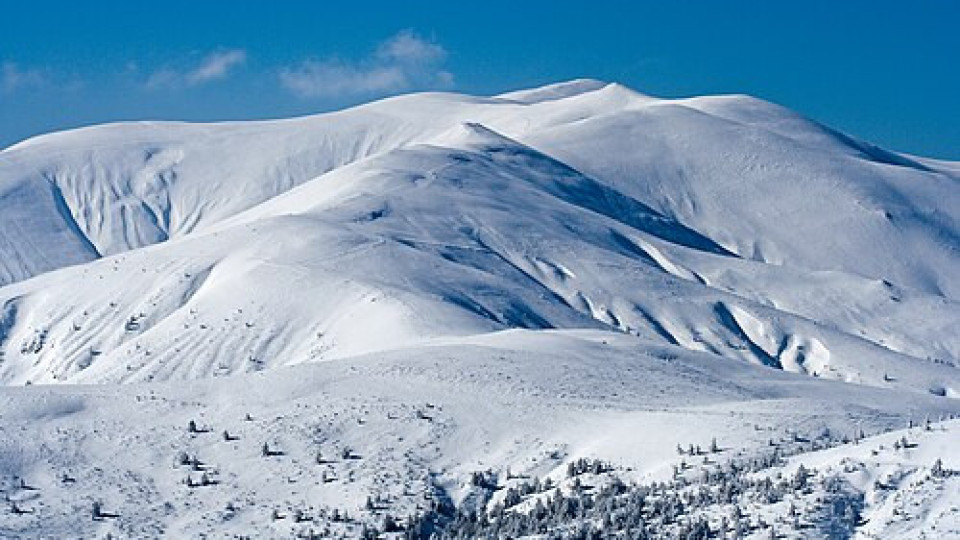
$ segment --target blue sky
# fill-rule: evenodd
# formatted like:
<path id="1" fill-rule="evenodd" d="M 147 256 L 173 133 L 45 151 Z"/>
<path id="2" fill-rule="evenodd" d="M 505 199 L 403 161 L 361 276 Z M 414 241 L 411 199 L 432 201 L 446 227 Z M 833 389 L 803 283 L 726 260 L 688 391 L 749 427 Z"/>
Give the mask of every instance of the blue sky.
<path id="1" fill-rule="evenodd" d="M 280 2 L 138 2 L 128 1 L 5 3 L 0 14 L 0 148 L 37 133 L 94 123 L 128 119 L 212 120 L 281 117 L 329 110 L 396 93 L 435 88 L 485 95 L 579 77 L 618 81 L 642 92 L 664 97 L 719 93 L 747 93 L 780 103 L 822 122 L 895 150 L 960 161 L 960 1 L 741 2 L 736 0 L 709 2 L 500 2 Z"/>

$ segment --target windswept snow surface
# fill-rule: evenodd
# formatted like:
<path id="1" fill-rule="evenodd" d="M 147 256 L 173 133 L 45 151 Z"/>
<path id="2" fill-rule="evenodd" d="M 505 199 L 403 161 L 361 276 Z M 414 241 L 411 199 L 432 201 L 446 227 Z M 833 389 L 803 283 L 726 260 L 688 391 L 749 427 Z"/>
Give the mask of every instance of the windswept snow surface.
<path id="1" fill-rule="evenodd" d="M 645 482 L 669 480 L 671 467 L 682 461 L 698 464 L 700 458 L 678 456 L 676 445 L 709 447 L 712 437 L 725 449 L 711 463 L 767 453 L 776 447 L 790 452 L 795 435 L 813 441 L 826 431 L 842 436 L 868 435 L 960 412 L 955 401 L 907 391 L 878 389 L 791 375 L 701 353 L 646 343 L 626 335 L 600 331 L 563 332 L 514 330 L 345 359 L 237 376 L 172 383 L 8 388 L 0 399 L 0 456 L 2 487 L 23 514 L 0 514 L 0 532 L 7 536 L 35 534 L 130 537 L 224 535 L 286 537 L 329 529 L 357 537 L 362 523 L 379 524 L 385 513 L 401 517 L 430 508 L 434 500 L 469 506 L 491 495 L 468 481 L 472 472 L 495 470 L 504 489 L 493 493 L 491 505 L 510 487 L 537 476 L 570 489 L 567 464 L 583 457 L 610 460 L 625 479 Z M 886 439 L 849 444 L 808 462 L 834 463 L 846 456 L 875 463 L 867 473 L 878 477 L 933 464 L 937 456 L 956 471 L 959 425 L 935 423 L 938 437 L 904 453 L 895 453 Z M 929 485 L 922 496 L 909 478 L 910 495 L 936 501 L 923 527 L 938 523 L 942 512 L 956 524 L 955 478 L 944 493 Z M 889 525 L 871 521 L 871 530 L 913 530 L 902 516 Z M 889 515 L 893 500 L 871 498 L 870 514 Z M 786 504 L 748 510 L 757 516 L 786 514 Z M 90 513 L 94 500 L 117 518 L 93 520 Z M 354 516 L 354 523 L 336 522 L 330 516 L 334 508 Z M 876 457 L 867 452 L 882 443 L 886 449 Z M 366 498 L 378 498 L 374 510 L 365 506 Z M 298 510 L 312 521 L 295 521 Z M 875 489 L 865 478 L 860 489 Z"/>
<path id="2" fill-rule="evenodd" d="M 621 476 L 643 482 L 669 477 L 677 443 L 707 445 L 714 436 L 744 459 L 764 453 L 779 436 L 825 442 L 822 432 L 869 435 L 960 413 L 960 280 L 960 165 L 889 152 L 752 97 L 737 96 L 659 100 L 615 84 L 582 79 L 490 98 L 431 92 L 397 97 L 330 114 L 280 121 L 198 124 L 147 122 L 104 125 L 38 137 L 0 151 L 0 383 L 0 489 L 12 503 L 0 520 L 0 536 L 240 534 L 283 537 L 310 531 L 355 536 L 392 515 L 424 514 L 425 494 L 461 508 L 492 508 L 506 495 L 467 487 L 471 473 L 511 471 L 563 480 L 564 467 L 582 456 L 610 461 Z M 878 520 L 815 519 L 797 535 L 930 535 L 956 525 L 957 478 L 946 473 L 936 489 L 914 489 L 919 477 L 893 487 L 896 499 L 851 480 L 844 489 Z M 948 422 L 924 434 L 948 468 L 957 469 L 956 426 Z M 899 452 L 889 462 L 906 476 L 923 474 L 917 453 Z M 904 497 L 931 508 L 918 521 L 902 520 Z M 358 455 L 317 464 L 315 453 L 351 448 Z M 179 451 L 198 457 L 211 467 L 175 464 Z M 118 517 L 90 518 L 95 500 Z M 782 516 L 786 507 L 762 507 L 755 516 Z M 333 507 L 357 514 L 349 521 L 331 519 Z M 192 484 L 204 471 L 217 482 L 197 487 Z M 188 433 L 189 419 L 212 430 Z M 864 460 L 840 447 L 825 452 Z M 264 442 L 283 453 L 261 456 Z M 315 519 L 291 520 L 298 508 Z M 678 534 L 674 522 L 657 534 Z"/>

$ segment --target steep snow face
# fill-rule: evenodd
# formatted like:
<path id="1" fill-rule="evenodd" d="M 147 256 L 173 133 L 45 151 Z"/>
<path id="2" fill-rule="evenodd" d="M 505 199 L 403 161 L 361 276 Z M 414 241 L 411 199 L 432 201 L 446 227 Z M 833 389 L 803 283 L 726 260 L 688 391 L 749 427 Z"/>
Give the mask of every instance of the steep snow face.
<path id="1" fill-rule="evenodd" d="M 93 260 L 101 255 L 76 222 L 59 186 L 48 178 L 42 176 L 33 181 L 9 185 L 0 194 L 0 271 L 0 284 L 14 282 L 52 269 Z"/>

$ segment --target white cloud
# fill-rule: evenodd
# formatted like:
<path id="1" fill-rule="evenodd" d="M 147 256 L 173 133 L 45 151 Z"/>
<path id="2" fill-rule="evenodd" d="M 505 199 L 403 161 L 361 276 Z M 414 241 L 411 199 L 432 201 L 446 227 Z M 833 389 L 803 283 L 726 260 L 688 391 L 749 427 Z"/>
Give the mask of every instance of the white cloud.
<path id="1" fill-rule="evenodd" d="M 447 53 L 443 47 L 437 44 L 428 42 L 420 38 L 409 30 L 404 30 L 379 45 L 377 51 L 377 57 L 387 62 L 394 61 L 407 64 L 426 64 L 439 63 L 446 59 Z"/>
<path id="2" fill-rule="evenodd" d="M 181 74 L 173 69 L 165 68 L 152 73 L 147 79 L 145 85 L 147 88 L 154 89 L 165 87 L 170 87 L 177 86 L 181 81 Z"/>
<path id="3" fill-rule="evenodd" d="M 307 60 L 297 66 L 280 70 L 280 81 L 286 88 L 303 97 L 327 97 L 339 95 L 377 93 L 402 87 L 407 84 L 406 77 L 402 70 L 394 66 L 378 66 L 364 68 L 334 60 L 321 61 Z"/>
<path id="4" fill-rule="evenodd" d="M 233 70 L 246 62 L 246 52 L 241 49 L 225 49 L 209 53 L 197 64 L 187 68 L 176 69 L 171 67 L 166 67 L 153 72 L 147 79 L 145 85 L 150 89 L 201 85 L 228 77 Z"/>
<path id="5" fill-rule="evenodd" d="M 452 74 L 441 69 L 448 52 L 438 44 L 427 41 L 407 29 L 380 43 L 371 57 L 358 62 L 348 62 L 338 59 L 306 60 L 295 66 L 281 69 L 279 73 L 280 82 L 285 88 L 302 97 L 310 98 L 376 94 L 396 91 L 417 87 L 449 87 L 454 83 Z"/>
<path id="6" fill-rule="evenodd" d="M 0 90 L 6 93 L 11 93 L 19 89 L 39 86 L 43 83 L 44 77 L 43 72 L 38 69 L 23 69 L 16 63 L 7 61 L 0 65 Z"/>
<path id="7" fill-rule="evenodd" d="M 235 49 L 214 52 L 206 56 L 200 65 L 190 72 L 186 74 L 185 80 L 191 84 L 200 84 L 211 81 L 224 78 L 228 75 L 230 70 L 242 64 L 246 61 L 246 52 L 243 50 Z"/>

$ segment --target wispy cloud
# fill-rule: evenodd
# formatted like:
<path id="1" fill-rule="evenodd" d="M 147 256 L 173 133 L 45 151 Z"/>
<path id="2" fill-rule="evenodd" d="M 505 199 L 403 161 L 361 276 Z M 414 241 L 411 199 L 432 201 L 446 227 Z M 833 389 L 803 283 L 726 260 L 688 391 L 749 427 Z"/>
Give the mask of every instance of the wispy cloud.
<path id="1" fill-rule="evenodd" d="M 199 66 L 186 74 L 186 81 L 191 84 L 201 84 L 212 81 L 225 78 L 233 68 L 240 66 L 246 61 L 246 53 L 244 50 L 234 49 L 213 52 L 205 57 Z"/>
<path id="2" fill-rule="evenodd" d="M 150 74 L 145 83 L 146 87 L 151 89 L 190 86 L 196 86 L 227 78 L 233 70 L 245 63 L 247 55 L 243 49 L 224 49 L 212 52 L 204 56 L 199 63 L 181 68 L 165 67 Z"/>
<path id="3" fill-rule="evenodd" d="M 332 58 L 322 60 L 308 59 L 297 65 L 280 69 L 279 76 L 281 84 L 290 91 L 304 98 L 313 98 L 376 94 L 396 91 L 418 87 L 450 87 L 453 83 L 453 75 L 442 68 L 448 52 L 440 45 L 426 40 L 409 30 L 404 30 L 378 45 L 375 51 L 369 58 L 353 62 Z"/>
<path id="4" fill-rule="evenodd" d="M 44 75 L 42 70 L 34 68 L 22 68 L 16 63 L 8 61 L 0 64 L 0 91 L 7 93 L 11 93 L 20 89 L 40 86 L 44 81 Z"/>
<path id="5" fill-rule="evenodd" d="M 379 45 L 376 55 L 381 61 L 390 62 L 396 62 L 409 65 L 413 64 L 422 65 L 428 65 L 442 62 L 447 56 L 446 50 L 440 45 L 426 41 L 415 34 L 410 30 L 403 30 Z"/>

